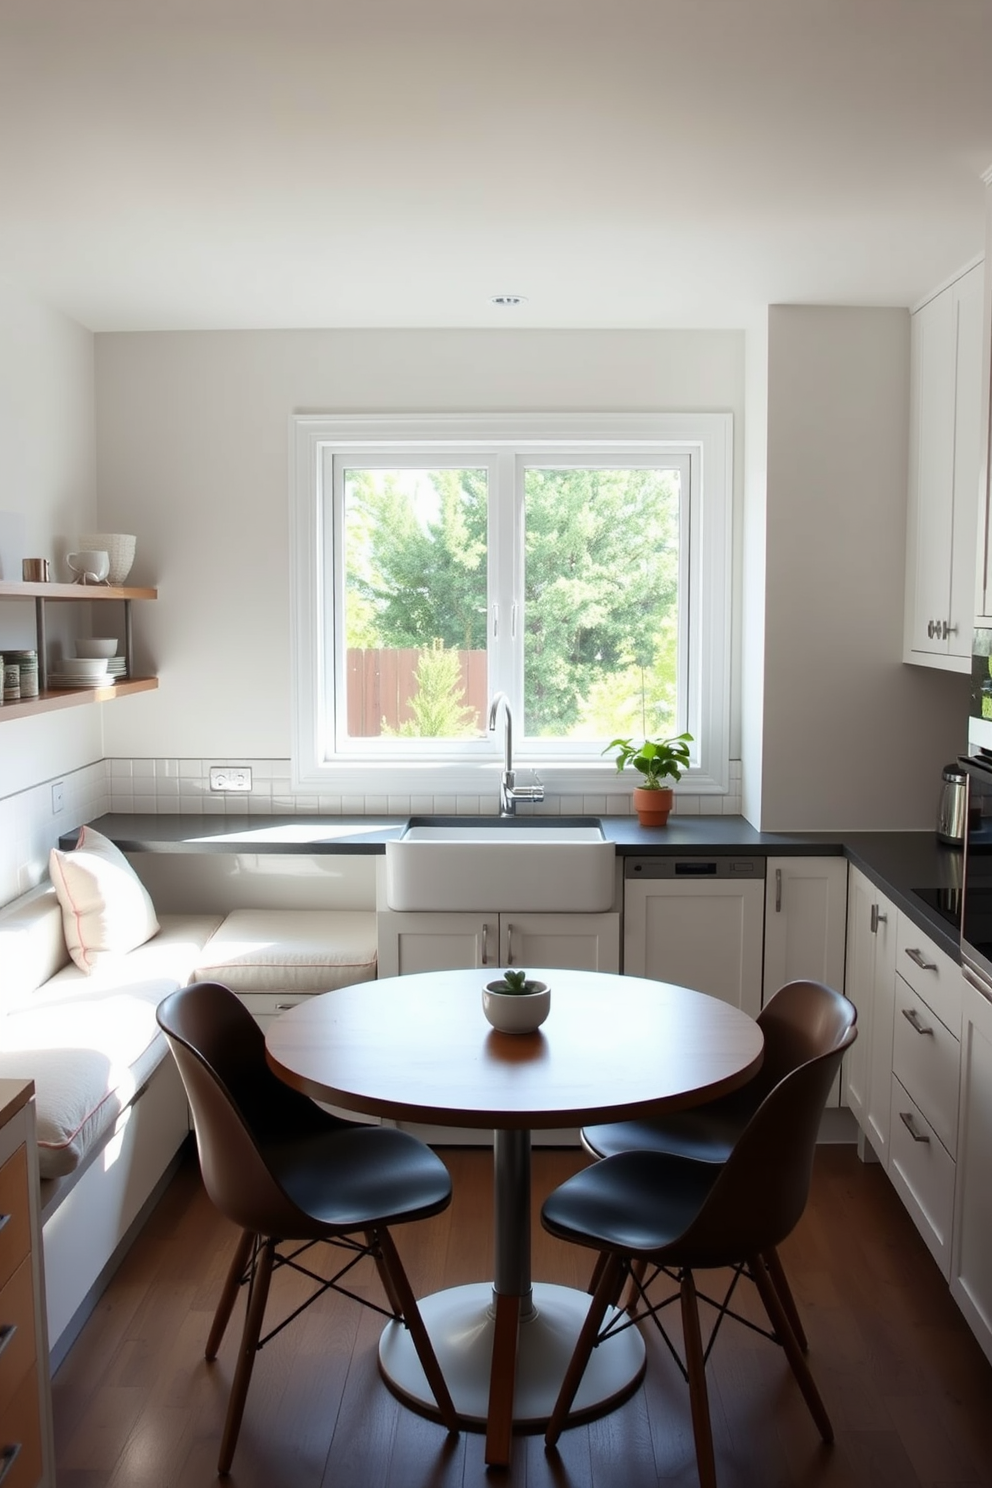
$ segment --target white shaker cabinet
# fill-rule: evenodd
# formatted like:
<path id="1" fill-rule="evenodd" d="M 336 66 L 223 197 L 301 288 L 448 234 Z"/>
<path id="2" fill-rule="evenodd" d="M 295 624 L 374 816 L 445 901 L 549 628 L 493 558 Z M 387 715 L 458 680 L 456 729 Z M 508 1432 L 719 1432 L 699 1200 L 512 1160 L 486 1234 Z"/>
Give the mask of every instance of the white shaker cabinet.
<path id="1" fill-rule="evenodd" d="M 768 858 L 766 870 L 763 1004 L 786 982 L 802 978 L 818 980 L 840 991 L 844 986 L 845 935 L 848 864 L 842 856 Z"/>
<path id="2" fill-rule="evenodd" d="M 983 295 L 984 268 L 980 263 L 958 277 L 913 314 L 911 325 L 911 398 L 904 660 L 947 670 L 970 671 L 972 621 L 975 610 L 975 535 L 977 530 L 980 464 Z"/>
<path id="3" fill-rule="evenodd" d="M 494 976 L 504 967 L 559 967 L 617 972 L 620 968 L 620 913 L 587 914 L 508 912 L 433 912 L 380 910 L 377 916 L 379 976 L 388 976 L 472 966 L 491 969 Z"/>
<path id="4" fill-rule="evenodd" d="M 755 1017 L 760 1010 L 764 904 L 763 862 L 741 858 L 713 863 L 713 875 L 690 871 L 682 878 L 676 874 L 681 862 L 691 870 L 712 865 L 701 860 L 626 859 L 624 887 L 624 973 L 685 985 L 730 1002 Z"/>
<path id="5" fill-rule="evenodd" d="M 861 871 L 852 867 L 849 874 L 846 973 L 845 991 L 858 1011 L 858 1036 L 843 1060 L 844 1100 L 856 1118 L 872 1152 L 884 1166 L 888 1166 L 893 1054 L 893 1019 L 898 911 Z M 864 1142 L 859 1140 L 859 1153 L 866 1158 Z"/>
<path id="6" fill-rule="evenodd" d="M 992 1001 L 964 977 L 961 1037 L 961 1076 L 954 1228 L 950 1281 L 951 1290 L 988 1359 L 992 1362 L 992 1187 L 989 1176 L 992 1171 Z"/>

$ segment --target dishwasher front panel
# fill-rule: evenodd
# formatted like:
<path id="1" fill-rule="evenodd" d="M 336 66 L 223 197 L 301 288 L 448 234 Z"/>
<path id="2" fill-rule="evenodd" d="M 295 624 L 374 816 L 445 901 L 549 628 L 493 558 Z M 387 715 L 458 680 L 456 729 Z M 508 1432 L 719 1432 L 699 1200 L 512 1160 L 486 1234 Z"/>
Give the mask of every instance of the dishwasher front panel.
<path id="1" fill-rule="evenodd" d="M 761 1011 L 764 928 L 764 863 L 760 860 L 744 869 L 745 860 L 716 860 L 722 871 L 700 871 L 699 864 L 714 860 L 697 860 L 685 876 L 673 873 L 673 860 L 631 860 L 626 869 L 624 887 L 624 972 L 676 983 L 716 996 L 755 1016 Z M 666 877 L 655 877 L 659 865 L 667 863 Z M 729 863 L 736 863 L 743 872 L 727 872 Z M 652 876 L 642 875 L 649 862 Z"/>

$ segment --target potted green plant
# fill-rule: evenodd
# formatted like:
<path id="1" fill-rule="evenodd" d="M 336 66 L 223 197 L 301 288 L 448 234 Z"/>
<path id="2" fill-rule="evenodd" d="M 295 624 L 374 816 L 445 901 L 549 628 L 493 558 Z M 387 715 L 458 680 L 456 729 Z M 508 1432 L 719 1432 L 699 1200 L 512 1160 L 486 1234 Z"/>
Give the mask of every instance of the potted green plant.
<path id="1" fill-rule="evenodd" d="M 542 981 L 528 978 L 526 971 L 514 969 L 505 971 L 500 978 L 486 984 L 483 989 L 483 1008 L 486 1018 L 494 1028 L 507 1033 L 533 1032 L 544 1022 L 550 1009 L 550 988 Z"/>
<path id="2" fill-rule="evenodd" d="M 640 824 L 644 826 L 665 826 L 673 803 L 673 789 L 664 782 L 669 778 L 678 781 L 689 764 L 689 746 L 694 737 L 687 732 L 667 739 L 657 740 L 645 739 L 639 743 L 623 738 L 614 739 L 602 752 L 616 751 L 617 773 L 622 772 L 628 763 L 643 776 L 643 782 L 633 789 L 633 802 Z"/>

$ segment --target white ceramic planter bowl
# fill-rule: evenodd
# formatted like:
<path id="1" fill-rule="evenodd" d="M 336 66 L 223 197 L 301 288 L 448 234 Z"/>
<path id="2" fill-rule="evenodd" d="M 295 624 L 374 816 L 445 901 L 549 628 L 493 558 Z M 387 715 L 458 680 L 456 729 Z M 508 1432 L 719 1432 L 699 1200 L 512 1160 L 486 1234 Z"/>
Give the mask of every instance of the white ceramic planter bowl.
<path id="1" fill-rule="evenodd" d="M 546 1019 L 550 1010 L 550 987 L 540 981 L 535 983 L 536 991 L 519 994 L 496 991 L 499 982 L 492 982 L 485 985 L 482 993 L 483 1011 L 490 1024 L 499 1031 L 510 1033 L 526 1033 L 535 1031 Z"/>
<path id="2" fill-rule="evenodd" d="M 75 643 L 76 647 L 77 657 L 81 659 L 108 659 L 117 655 L 118 643 L 115 638 L 78 638 Z"/>

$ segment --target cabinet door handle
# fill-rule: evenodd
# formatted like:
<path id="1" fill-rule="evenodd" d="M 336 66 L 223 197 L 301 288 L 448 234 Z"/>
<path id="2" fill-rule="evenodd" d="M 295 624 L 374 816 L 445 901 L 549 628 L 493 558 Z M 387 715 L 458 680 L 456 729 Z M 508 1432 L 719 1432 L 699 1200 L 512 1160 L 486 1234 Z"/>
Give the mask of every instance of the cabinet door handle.
<path id="1" fill-rule="evenodd" d="M 775 874 L 776 885 L 775 892 L 775 912 L 780 914 L 782 907 L 782 870 L 776 867 Z"/>
<path id="2" fill-rule="evenodd" d="M 955 625 L 952 626 L 948 621 L 941 622 L 941 639 L 946 640 L 952 635 L 958 634 L 958 627 Z"/>
<path id="3" fill-rule="evenodd" d="M 915 1009 L 904 1009 L 901 1010 L 904 1017 L 911 1025 L 918 1034 L 933 1036 L 934 1030 L 932 1026 L 928 1026 L 922 1022 L 919 1015 Z"/>
<path id="4" fill-rule="evenodd" d="M 4 1482 L 12 1468 L 21 1450 L 21 1443 L 17 1442 L 8 1445 L 0 1449 L 0 1486 Z"/>
<path id="5" fill-rule="evenodd" d="M 927 634 L 928 638 L 933 639 L 934 637 L 934 621 L 930 620 L 927 625 Z"/>
<path id="6" fill-rule="evenodd" d="M 871 907 L 870 918 L 870 932 L 877 935 L 879 925 L 887 922 L 887 915 L 879 910 L 878 905 L 873 903 Z"/>
<path id="7" fill-rule="evenodd" d="M 513 948 L 513 925 L 512 922 L 507 925 L 507 964 L 512 967 L 515 963 Z"/>
<path id="8" fill-rule="evenodd" d="M 929 1143 L 929 1136 L 925 1133 L 919 1132 L 916 1128 L 912 1112 L 899 1112 L 900 1118 L 906 1127 L 915 1142 Z"/>
<path id="9" fill-rule="evenodd" d="M 294 1007 L 297 1004 L 291 1003 L 280 1003 L 275 1005 L 275 1011 L 278 1013 L 283 1011 L 287 1011 Z"/>
<path id="10" fill-rule="evenodd" d="M 483 921 L 482 930 L 482 950 L 481 961 L 483 966 L 489 965 L 488 945 L 489 931 L 489 924 Z"/>
<path id="11" fill-rule="evenodd" d="M 928 962 L 918 948 L 906 948 L 905 953 L 920 969 L 938 971 L 937 963 Z"/>

